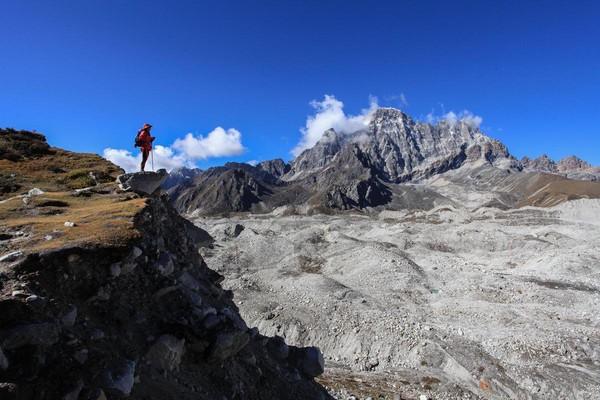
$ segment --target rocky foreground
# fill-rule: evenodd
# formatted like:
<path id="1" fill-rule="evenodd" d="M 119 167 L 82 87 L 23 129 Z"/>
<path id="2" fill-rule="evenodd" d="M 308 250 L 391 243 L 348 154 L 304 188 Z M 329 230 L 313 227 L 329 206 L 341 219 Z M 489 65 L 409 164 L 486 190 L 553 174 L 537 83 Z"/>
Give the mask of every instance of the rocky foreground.
<path id="1" fill-rule="evenodd" d="M 323 358 L 318 348 L 288 346 L 281 337 L 267 337 L 245 323 L 232 299 L 234 294 L 221 286 L 222 276 L 208 268 L 198 253 L 198 246 L 211 241 L 210 236 L 178 215 L 159 186 L 167 174 L 146 173 L 120 177 L 120 186 L 114 182 L 121 170 L 97 156 L 76 154 L 48 147 L 42 135 L 22 131 L 2 130 L 0 136 L 4 147 L 0 159 L 1 176 L 4 181 L 0 198 L 0 399 L 116 399 L 327 399 L 330 395 L 312 379 L 323 372 Z"/>
<path id="2" fill-rule="evenodd" d="M 417 398 L 448 399 L 600 399 L 600 257 L 597 250 L 600 239 L 600 200 L 575 200 L 550 208 L 529 207 L 503 211 L 496 208 L 469 209 L 440 206 L 428 211 L 386 211 L 370 215 L 349 214 L 323 215 L 242 215 L 226 218 L 198 218 L 194 223 L 208 230 L 216 240 L 212 249 L 201 250 L 206 261 L 226 277 L 222 285 L 234 291 L 243 317 L 265 333 L 279 335 L 293 345 L 319 345 L 326 358 L 326 372 L 319 380 L 339 399 Z"/>

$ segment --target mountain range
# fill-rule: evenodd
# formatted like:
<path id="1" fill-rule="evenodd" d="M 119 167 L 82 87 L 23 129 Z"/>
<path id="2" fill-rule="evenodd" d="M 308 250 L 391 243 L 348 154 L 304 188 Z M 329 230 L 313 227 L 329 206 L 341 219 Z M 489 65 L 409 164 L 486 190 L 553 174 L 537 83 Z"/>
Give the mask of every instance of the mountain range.
<path id="1" fill-rule="evenodd" d="M 555 163 L 546 156 L 517 160 L 501 142 L 483 134 L 475 123 L 468 119 L 456 121 L 444 120 L 434 124 L 416 121 L 398 109 L 378 108 L 365 129 L 350 134 L 328 129 L 314 147 L 304 151 L 288 164 L 281 159 L 261 162 L 255 166 L 239 163 L 230 163 L 203 171 L 183 172 L 186 178 L 166 187 L 179 212 L 202 215 L 229 212 L 269 212 L 281 207 L 290 212 L 379 209 L 429 209 L 442 204 L 475 208 L 485 206 L 509 208 L 531 205 L 550 206 L 572 198 L 600 198 L 600 167 L 594 167 L 573 155 Z M 183 174 L 179 170 L 171 176 Z"/>

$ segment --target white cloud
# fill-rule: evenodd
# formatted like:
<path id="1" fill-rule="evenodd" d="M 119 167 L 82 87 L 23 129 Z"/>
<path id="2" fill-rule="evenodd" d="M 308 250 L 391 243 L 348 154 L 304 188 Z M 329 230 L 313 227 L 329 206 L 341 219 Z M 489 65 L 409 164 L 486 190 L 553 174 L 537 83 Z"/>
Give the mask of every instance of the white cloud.
<path id="1" fill-rule="evenodd" d="M 426 121 L 431 124 L 435 124 L 441 121 L 444 121 L 453 127 L 458 121 L 462 121 L 466 123 L 475 127 L 479 127 L 483 121 L 482 117 L 474 114 L 468 110 L 464 110 L 458 113 L 451 111 L 447 112 L 440 116 L 435 115 L 433 109 L 432 112 L 425 117 Z"/>
<path id="2" fill-rule="evenodd" d="M 400 94 L 388 96 L 383 99 L 386 101 L 399 101 L 401 107 L 408 107 L 409 105 L 406 95 L 404 93 L 400 93 Z"/>
<path id="3" fill-rule="evenodd" d="M 153 146 L 153 150 L 146 164 L 146 170 L 151 170 L 153 161 L 155 171 L 164 167 L 168 171 L 182 166 L 195 167 L 195 162 L 209 158 L 237 155 L 242 153 L 245 149 L 241 142 L 241 133 L 235 129 L 231 128 L 226 131 L 222 127 L 217 127 L 205 137 L 201 135 L 195 136 L 189 132 L 183 139 L 176 139 L 172 145 L 167 147 L 159 145 Z M 139 171 L 142 158 L 140 151 L 135 155 L 129 150 L 107 148 L 102 153 L 105 158 L 129 172 Z"/>
<path id="4" fill-rule="evenodd" d="M 241 133 L 235 129 L 231 128 L 226 131 L 221 127 L 217 127 L 205 137 L 199 134 L 196 138 L 191 132 L 187 134 L 184 139 L 178 139 L 173 143 L 172 147 L 180 152 L 188 158 L 196 160 L 202 160 L 213 157 L 219 157 L 237 155 L 241 154 L 245 149 L 241 142 Z"/>
<path id="5" fill-rule="evenodd" d="M 372 115 L 378 107 L 377 97 L 370 97 L 370 108 L 362 110 L 360 114 L 355 116 L 351 115 L 346 115 L 343 110 L 343 103 L 335 98 L 333 95 L 325 95 L 324 100 L 322 101 L 313 100 L 310 104 L 316 110 L 316 114 L 307 117 L 306 126 L 300 129 L 302 136 L 301 140 L 291 152 L 294 156 L 298 156 L 301 152 L 314 146 L 328 129 L 332 128 L 339 134 L 353 134 L 366 128 Z"/>
<path id="6" fill-rule="evenodd" d="M 140 168 L 141 159 L 141 155 L 134 157 L 131 152 L 127 150 L 119 149 L 106 148 L 103 152 L 103 157 L 124 169 L 127 172 L 132 172 Z"/>

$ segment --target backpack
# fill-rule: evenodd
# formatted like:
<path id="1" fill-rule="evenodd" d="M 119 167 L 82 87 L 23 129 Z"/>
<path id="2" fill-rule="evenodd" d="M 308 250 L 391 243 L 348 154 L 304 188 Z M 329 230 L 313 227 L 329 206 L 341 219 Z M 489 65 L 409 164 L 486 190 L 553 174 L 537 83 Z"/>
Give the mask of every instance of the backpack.
<path id="1" fill-rule="evenodd" d="M 139 130 L 134 140 L 134 147 L 140 147 L 145 143 L 140 139 L 140 135 L 143 130 Z"/>

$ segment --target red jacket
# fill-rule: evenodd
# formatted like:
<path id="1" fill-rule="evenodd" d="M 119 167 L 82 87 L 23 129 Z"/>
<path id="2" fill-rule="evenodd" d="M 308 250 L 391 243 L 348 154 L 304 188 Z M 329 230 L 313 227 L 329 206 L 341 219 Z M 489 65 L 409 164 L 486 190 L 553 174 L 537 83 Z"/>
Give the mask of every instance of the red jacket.
<path id="1" fill-rule="evenodd" d="M 146 131 L 145 129 L 140 131 L 139 136 L 140 141 L 143 143 L 140 147 L 140 149 L 148 151 L 152 151 L 152 138 L 147 130 Z"/>

